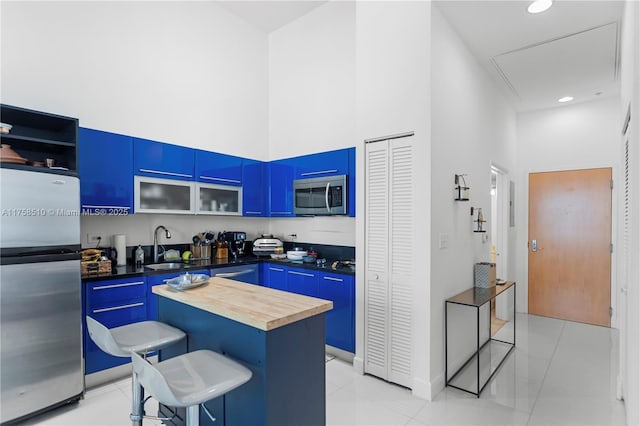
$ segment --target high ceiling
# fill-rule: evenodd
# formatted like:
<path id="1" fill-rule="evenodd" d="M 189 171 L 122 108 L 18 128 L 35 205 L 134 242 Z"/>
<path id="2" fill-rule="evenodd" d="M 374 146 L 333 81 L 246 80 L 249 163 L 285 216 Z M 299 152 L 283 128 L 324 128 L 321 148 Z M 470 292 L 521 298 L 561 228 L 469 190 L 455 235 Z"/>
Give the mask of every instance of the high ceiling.
<path id="1" fill-rule="evenodd" d="M 619 36 L 623 5 L 622 1 L 590 1 L 556 0 L 551 8 L 539 14 L 531 14 L 526 11 L 530 1 L 513 1 L 436 1 L 437 6 L 478 60 L 498 82 L 517 109 L 523 111 L 558 106 L 558 98 L 571 95 L 576 103 L 619 94 Z"/>
<path id="2" fill-rule="evenodd" d="M 304 15 L 328 1 L 300 0 L 301 1 L 292 0 L 276 1 L 262 0 L 247 1 L 241 0 L 229 0 L 225 1 L 216 1 L 216 3 L 231 12 L 251 23 L 266 32 L 271 32 Z"/>
<path id="3" fill-rule="evenodd" d="M 615 0 L 555 0 L 550 10 L 534 15 L 526 11 L 530 1 L 512 0 L 486 1 L 482 0 L 442 0 L 434 2 L 481 64 L 494 78 L 518 111 L 524 111 L 559 106 L 557 100 L 564 96 L 573 96 L 576 103 L 619 94 L 619 52 L 620 28 L 624 2 Z M 235 1 L 216 1 L 216 3 L 265 31 L 270 32 L 306 14 L 327 1 L 268 1 Z"/>

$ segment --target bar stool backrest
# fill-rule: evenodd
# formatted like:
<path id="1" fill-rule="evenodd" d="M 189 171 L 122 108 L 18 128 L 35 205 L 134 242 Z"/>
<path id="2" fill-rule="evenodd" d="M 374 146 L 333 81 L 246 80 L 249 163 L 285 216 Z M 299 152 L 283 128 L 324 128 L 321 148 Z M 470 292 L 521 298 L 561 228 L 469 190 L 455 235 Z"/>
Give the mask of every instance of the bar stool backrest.
<path id="1" fill-rule="evenodd" d="M 114 339 L 109 329 L 99 322 L 88 316 L 86 316 L 86 320 L 88 332 L 91 338 L 98 347 L 103 351 L 114 356 L 125 357 L 129 357 L 131 353 L 121 349 Z"/>
<path id="2" fill-rule="evenodd" d="M 138 376 L 138 380 L 142 385 L 156 400 L 165 405 L 177 407 L 183 406 L 185 404 L 178 400 L 172 391 L 165 378 L 155 367 L 136 353 L 132 353 L 131 355 L 134 373 Z"/>

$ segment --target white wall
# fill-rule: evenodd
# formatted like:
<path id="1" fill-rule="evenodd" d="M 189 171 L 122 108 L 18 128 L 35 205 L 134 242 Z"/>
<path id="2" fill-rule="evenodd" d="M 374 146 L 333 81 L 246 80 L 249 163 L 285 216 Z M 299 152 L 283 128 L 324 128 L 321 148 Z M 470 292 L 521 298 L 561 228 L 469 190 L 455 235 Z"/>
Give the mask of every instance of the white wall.
<path id="1" fill-rule="evenodd" d="M 268 44 L 267 35 L 212 2 L 162 2 L 60 1 L 28 2 L 2 1 L 1 25 L 2 102 L 79 118 L 82 126 L 263 160 L 268 160 L 267 68 Z"/>
<path id="2" fill-rule="evenodd" d="M 264 160 L 268 160 L 268 39 L 266 34 L 211 2 L 22 2 L 2 1 L 2 102 L 79 118 L 81 126 L 99 129 L 187 146 Z M 81 218 L 83 245 L 87 246 L 86 233 L 106 235 L 108 244 L 112 234 L 126 234 L 128 245 L 149 244 L 153 241 L 152 231 L 157 224 L 167 225 L 173 233 L 172 243 L 189 243 L 194 233 L 204 230 L 244 230 L 252 237 L 269 230 L 267 220 L 193 216 L 136 214 L 128 217 Z"/>
<path id="3" fill-rule="evenodd" d="M 271 160 L 355 146 L 355 2 L 343 2 L 328 2 L 289 24 L 271 33 L 269 37 L 269 152 Z"/>
<path id="4" fill-rule="evenodd" d="M 474 233 L 470 206 L 483 208 L 486 219 L 491 217 L 491 164 L 496 164 L 512 175 L 515 171 L 516 133 L 515 112 L 503 97 L 492 79 L 472 55 L 438 9 L 434 6 L 432 15 L 431 108 L 431 226 L 431 324 L 430 379 L 433 396 L 444 387 L 444 300 L 473 286 L 473 266 L 475 262 L 490 261 L 490 239 L 488 234 Z M 454 174 L 468 174 L 465 178 L 470 190 L 470 202 L 454 202 Z M 439 244 L 440 234 L 447 234 L 448 247 L 441 249 Z M 468 337 L 475 339 L 475 328 L 471 327 L 474 334 Z"/>
<path id="5" fill-rule="evenodd" d="M 616 216 L 622 179 L 619 168 L 620 120 L 620 100 L 616 97 L 609 97 L 601 100 L 582 103 L 544 110 L 518 114 L 517 123 L 518 147 L 517 153 L 516 200 L 516 226 L 517 240 L 516 244 L 518 292 L 517 311 L 528 312 L 528 251 L 527 247 L 528 233 L 528 174 L 534 172 L 609 167 L 613 168 L 614 188 L 612 196 L 613 216 L 613 235 L 616 236 Z M 612 293 L 612 302 L 615 313 L 616 296 L 615 268 L 613 268 Z M 614 250 L 612 267 L 615 264 L 616 253 Z M 615 315 L 612 321 L 615 327 Z"/>
<path id="6" fill-rule="evenodd" d="M 413 338 L 412 368 L 413 382 L 411 387 L 414 394 L 427 399 L 431 397 L 429 379 L 429 349 L 430 345 L 429 324 L 430 246 L 425 242 L 430 241 L 430 197 L 431 177 L 429 172 L 431 143 L 430 124 L 430 24 L 431 2 L 389 1 L 385 2 L 356 2 L 356 102 L 358 190 L 356 230 L 356 247 L 364 247 L 364 140 L 372 138 L 410 131 L 414 131 L 414 180 L 418 189 L 414 193 L 414 241 L 405 248 L 411 257 L 413 268 L 411 272 L 414 285 L 412 330 Z M 364 292 L 364 254 L 361 249 L 357 253 L 356 322 L 356 354 L 354 364 L 361 372 L 363 368 Z"/>
<path id="7" fill-rule="evenodd" d="M 619 115 L 619 124 L 623 123 L 629 106 L 631 106 L 631 119 L 627 135 L 630 145 L 630 211 L 631 221 L 628 231 L 628 257 L 620 262 L 620 288 L 627 291 L 617 293 L 620 304 L 620 310 L 623 314 L 620 320 L 620 345 L 621 353 L 620 364 L 621 368 L 620 375 L 627 419 L 627 424 L 640 424 L 640 369 L 637 361 L 640 357 L 640 283 L 640 221 L 637 216 L 640 211 L 640 6 L 639 2 L 628 0 L 625 4 L 621 38 L 621 109 Z M 620 217 L 620 248 L 624 242 L 623 223 L 623 212 L 621 208 Z M 624 156 L 624 144 L 620 150 L 622 163 Z"/>
<path id="8" fill-rule="evenodd" d="M 247 239 L 252 240 L 269 231 L 268 219 L 225 216 L 142 214 L 136 214 L 127 216 L 88 216 L 82 218 L 82 247 L 90 247 L 94 245 L 87 242 L 87 233 L 94 235 L 100 235 L 105 239 L 101 241 L 101 246 L 112 246 L 112 237 L 116 234 L 125 234 L 127 246 L 144 245 L 153 245 L 153 232 L 157 225 L 163 225 L 168 228 L 172 235 L 171 239 L 166 240 L 163 233 L 159 233 L 160 241 L 164 244 L 189 244 L 195 234 L 205 231 L 212 231 L 216 234 L 221 231 L 243 231 L 247 233 Z"/>
<path id="9" fill-rule="evenodd" d="M 355 2 L 329 2 L 269 34 L 269 159 L 277 159 L 355 146 Z M 289 234 L 297 234 L 297 241 L 325 244 L 355 246 L 355 219 L 347 217 L 319 217 L 311 218 L 270 219 L 270 232 L 290 242 Z"/>

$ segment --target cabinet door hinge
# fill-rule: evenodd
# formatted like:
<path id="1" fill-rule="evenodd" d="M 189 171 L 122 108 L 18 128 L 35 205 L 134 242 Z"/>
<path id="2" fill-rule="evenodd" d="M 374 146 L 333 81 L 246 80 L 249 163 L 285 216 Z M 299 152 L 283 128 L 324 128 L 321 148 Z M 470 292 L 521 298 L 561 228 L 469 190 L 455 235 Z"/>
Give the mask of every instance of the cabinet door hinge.
<path id="1" fill-rule="evenodd" d="M 610 318 L 612 317 L 613 311 L 612 306 L 611 308 L 610 306 L 609 311 Z"/>
<path id="2" fill-rule="evenodd" d="M 610 253 L 613 253 L 613 243 L 610 243 Z"/>
<path id="3" fill-rule="evenodd" d="M 610 188 L 613 189 L 614 185 L 613 179 L 611 179 L 610 182 Z"/>

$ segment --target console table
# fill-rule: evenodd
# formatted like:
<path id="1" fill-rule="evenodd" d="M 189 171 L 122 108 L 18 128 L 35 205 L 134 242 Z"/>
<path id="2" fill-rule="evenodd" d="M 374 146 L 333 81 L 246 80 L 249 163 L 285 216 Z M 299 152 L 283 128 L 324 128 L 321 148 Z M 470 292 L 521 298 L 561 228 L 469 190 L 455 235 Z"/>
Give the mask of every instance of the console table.
<path id="1" fill-rule="evenodd" d="M 490 288 L 474 287 L 447 299 L 445 303 L 445 384 L 475 395 L 479 398 L 482 391 L 515 347 L 516 337 L 515 324 L 516 282 L 508 281 L 503 284 Z M 511 309 L 500 309 L 507 317 L 505 322 L 498 331 L 492 334 L 491 327 L 491 303 L 495 300 Z M 509 292 L 513 297 L 513 303 L 509 306 Z M 449 375 L 449 368 L 453 370 Z"/>

